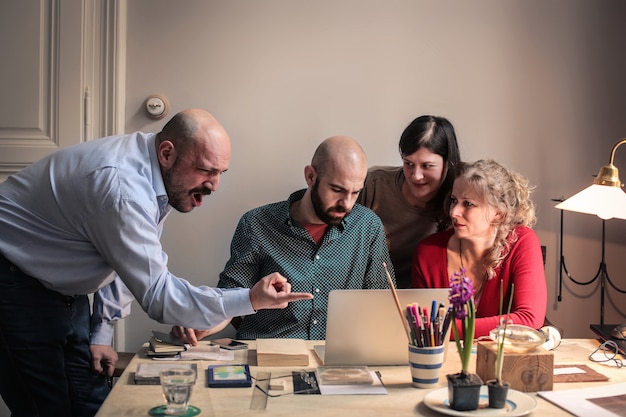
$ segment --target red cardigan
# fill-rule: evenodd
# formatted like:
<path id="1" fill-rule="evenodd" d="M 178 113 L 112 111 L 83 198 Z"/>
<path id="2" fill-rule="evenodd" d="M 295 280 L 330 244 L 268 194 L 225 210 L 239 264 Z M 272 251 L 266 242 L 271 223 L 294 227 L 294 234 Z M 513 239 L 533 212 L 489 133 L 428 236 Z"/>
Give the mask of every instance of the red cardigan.
<path id="1" fill-rule="evenodd" d="M 506 312 L 512 283 L 515 283 L 514 294 L 510 317 L 511 323 L 525 325 L 537 329 L 543 326 L 547 305 L 547 288 L 543 261 L 539 239 L 532 229 L 520 226 L 515 229 L 518 239 L 513 245 L 510 252 L 495 271 L 496 275 L 485 282 L 481 297 L 477 306 L 477 315 L 475 337 L 487 336 L 491 330 L 499 325 L 500 282 L 502 278 L 505 290 L 503 311 Z M 411 270 L 411 286 L 415 288 L 449 288 L 449 281 L 447 261 L 447 244 L 454 231 L 450 230 L 431 235 L 419 243 L 415 250 Z"/>

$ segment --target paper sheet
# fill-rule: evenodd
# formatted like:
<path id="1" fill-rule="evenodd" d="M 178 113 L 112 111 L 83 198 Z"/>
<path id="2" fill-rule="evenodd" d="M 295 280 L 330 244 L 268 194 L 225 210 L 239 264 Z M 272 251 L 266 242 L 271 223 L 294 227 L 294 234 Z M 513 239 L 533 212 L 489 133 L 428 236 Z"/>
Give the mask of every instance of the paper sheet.
<path id="1" fill-rule="evenodd" d="M 234 351 L 220 348 L 221 347 L 214 345 L 200 344 L 196 346 L 191 346 L 186 350 L 174 356 L 160 357 L 152 357 L 153 360 L 169 361 L 176 360 L 207 360 L 230 361 L 234 360 Z"/>
<path id="2" fill-rule="evenodd" d="M 554 365 L 554 374 L 553 381 L 554 383 L 573 382 L 584 382 L 607 381 L 609 380 L 609 378 L 586 365 L 581 364 L 579 365 Z"/>
<path id="3" fill-rule="evenodd" d="M 362 384 L 340 385 L 319 385 L 320 393 L 323 395 L 360 395 L 358 394 L 367 395 L 382 395 L 387 394 L 387 391 L 378 375 L 377 375 L 375 371 L 370 371 L 373 379 L 373 384 Z"/>
<path id="4" fill-rule="evenodd" d="M 218 360 L 223 361 L 230 360 L 234 360 L 234 351 L 220 348 L 219 346 L 213 345 L 199 345 L 190 347 L 188 350 L 180 353 L 180 360 Z"/>
<path id="5" fill-rule="evenodd" d="M 626 383 L 604 385 L 593 388 L 589 388 L 554 391 L 539 391 L 537 394 L 574 415 L 580 417 L 586 417 L 590 416 L 599 417 L 615 417 L 619 415 L 610 411 L 610 409 L 626 409 L 626 396 L 623 395 L 626 390 Z M 601 404 L 607 404 L 608 408 L 603 407 Z"/>

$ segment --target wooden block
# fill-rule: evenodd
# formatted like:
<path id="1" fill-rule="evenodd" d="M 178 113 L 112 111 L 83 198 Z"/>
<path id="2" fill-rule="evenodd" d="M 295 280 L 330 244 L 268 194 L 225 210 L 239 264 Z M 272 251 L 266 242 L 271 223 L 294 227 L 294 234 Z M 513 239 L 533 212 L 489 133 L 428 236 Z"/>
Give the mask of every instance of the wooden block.
<path id="1" fill-rule="evenodd" d="M 282 391 L 285 390 L 285 381 L 283 380 L 272 380 L 271 382 L 270 380 L 269 389 L 272 390 L 278 390 Z"/>
<path id="2" fill-rule="evenodd" d="M 502 379 L 510 384 L 511 388 L 523 392 L 533 392 L 547 390 L 552 390 L 553 384 L 554 354 L 540 347 L 530 352 L 522 353 L 511 353 L 505 352 L 503 362 Z M 496 344 L 493 342 L 477 342 L 477 349 L 476 373 L 486 382 L 495 379 Z"/>

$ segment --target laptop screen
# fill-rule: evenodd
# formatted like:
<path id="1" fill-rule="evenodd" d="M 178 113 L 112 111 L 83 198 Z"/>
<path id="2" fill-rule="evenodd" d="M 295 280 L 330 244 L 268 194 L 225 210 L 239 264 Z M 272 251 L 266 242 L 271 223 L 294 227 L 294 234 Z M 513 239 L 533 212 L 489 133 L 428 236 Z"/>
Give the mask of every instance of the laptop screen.
<path id="1" fill-rule="evenodd" d="M 330 292 L 329 297 L 325 348 L 316 345 L 315 349 L 324 365 L 356 366 L 361 365 L 404 365 L 408 363 L 408 339 L 394 300 L 391 290 L 335 290 Z M 432 301 L 448 306 L 448 288 L 442 289 L 398 289 L 397 293 L 402 308 L 417 302 L 420 307 L 427 307 L 430 312 Z M 443 338 L 447 346 L 449 335 Z"/>

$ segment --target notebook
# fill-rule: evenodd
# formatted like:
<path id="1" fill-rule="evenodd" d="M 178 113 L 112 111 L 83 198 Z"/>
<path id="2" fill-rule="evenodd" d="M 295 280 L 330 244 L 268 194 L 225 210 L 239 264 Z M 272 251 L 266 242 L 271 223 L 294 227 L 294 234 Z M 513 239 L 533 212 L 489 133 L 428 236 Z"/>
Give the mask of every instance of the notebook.
<path id="1" fill-rule="evenodd" d="M 408 363 L 408 339 L 397 309 L 391 290 L 333 290 L 329 294 L 325 345 L 315 345 L 314 349 L 323 364 L 345 366 L 404 365 Z M 402 308 L 415 302 L 430 309 L 433 300 L 448 306 L 448 288 L 442 289 L 398 289 L 397 293 Z M 446 346 L 449 338 L 445 338 Z"/>
<path id="2" fill-rule="evenodd" d="M 613 324 L 609 325 L 591 324 L 590 328 L 603 342 L 609 340 L 615 342 L 618 347 L 620 353 L 626 357 L 626 340 L 614 338 L 611 335 L 611 331 L 619 324 Z"/>

